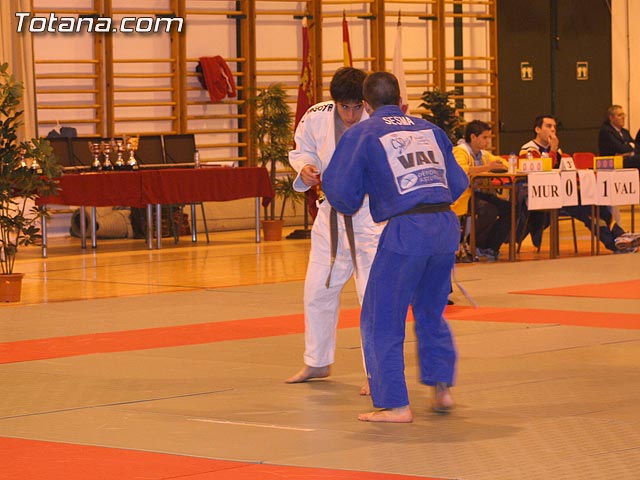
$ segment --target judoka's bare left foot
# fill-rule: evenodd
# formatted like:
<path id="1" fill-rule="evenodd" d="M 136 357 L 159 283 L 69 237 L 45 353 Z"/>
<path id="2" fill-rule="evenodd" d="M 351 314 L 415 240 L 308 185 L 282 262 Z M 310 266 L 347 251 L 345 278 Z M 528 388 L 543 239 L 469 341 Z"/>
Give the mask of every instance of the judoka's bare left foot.
<path id="1" fill-rule="evenodd" d="M 301 370 L 294 375 L 285 380 L 285 383 L 301 383 L 314 378 L 324 378 L 330 376 L 330 366 L 318 367 L 314 367 L 305 365 Z"/>
<path id="2" fill-rule="evenodd" d="M 358 420 L 368 422 L 404 423 L 411 423 L 413 419 L 413 416 L 409 406 L 407 406 L 396 408 L 389 408 L 358 415 Z"/>
<path id="3" fill-rule="evenodd" d="M 361 387 L 359 394 L 362 396 L 369 396 L 371 395 L 370 388 L 368 380 L 367 380 L 365 384 Z"/>
<path id="4" fill-rule="evenodd" d="M 454 403 L 450 393 L 449 386 L 444 382 L 437 382 L 434 388 L 434 397 L 432 405 L 432 410 L 437 413 L 444 414 L 448 413 L 454 408 Z"/>

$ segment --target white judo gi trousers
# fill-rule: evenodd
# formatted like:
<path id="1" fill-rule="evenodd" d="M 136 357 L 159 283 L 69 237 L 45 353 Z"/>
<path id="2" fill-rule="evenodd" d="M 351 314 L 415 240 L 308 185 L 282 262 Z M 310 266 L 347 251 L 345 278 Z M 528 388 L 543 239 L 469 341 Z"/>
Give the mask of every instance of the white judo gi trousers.
<path id="1" fill-rule="evenodd" d="M 326 283 L 331 267 L 331 249 L 330 218 L 331 207 L 327 201 L 321 204 L 311 232 L 311 248 L 304 288 L 305 322 L 305 343 L 304 364 L 314 367 L 323 367 L 334 363 L 336 344 L 336 332 L 339 314 L 341 291 L 354 272 L 354 268 L 345 227 L 343 215 L 338 214 L 338 249 L 328 289 Z M 370 216 L 367 196 L 361 209 L 352 217 L 356 250 L 357 273 L 355 283 L 360 304 L 362 304 L 371 266 L 376 253 L 379 238 L 385 224 L 376 224 Z"/>

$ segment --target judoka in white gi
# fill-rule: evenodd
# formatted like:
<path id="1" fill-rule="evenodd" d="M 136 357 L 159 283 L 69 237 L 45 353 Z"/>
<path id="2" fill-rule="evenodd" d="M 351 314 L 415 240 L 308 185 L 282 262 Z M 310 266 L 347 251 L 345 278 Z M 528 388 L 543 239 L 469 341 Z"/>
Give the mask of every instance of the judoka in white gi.
<path id="1" fill-rule="evenodd" d="M 350 249 L 344 216 L 337 214 L 337 249 L 335 259 L 332 267 L 330 216 L 332 208 L 329 201 L 322 202 L 312 228 L 311 237 L 311 248 L 304 288 L 305 324 L 305 337 L 304 368 L 285 381 L 288 383 L 299 383 L 314 378 L 323 378 L 328 376 L 335 357 L 336 335 L 341 291 L 354 272 L 353 258 L 355 257 L 357 268 L 355 282 L 360 304 L 363 298 L 369 271 L 383 226 L 374 222 L 369 211 L 368 200 L 365 196 L 361 206 L 351 212 L 353 229 L 354 251 Z M 294 185 L 297 191 L 305 191 L 319 183 L 339 140 L 345 131 L 368 117 L 364 110 L 362 89 L 365 73 L 355 68 L 345 67 L 336 71 L 330 85 L 331 101 L 319 103 L 309 108 L 298 125 L 295 134 L 295 149 L 289 153 L 290 163 L 298 173 Z M 361 394 L 369 394 L 368 384 L 362 387 Z"/>
<path id="2" fill-rule="evenodd" d="M 391 73 L 377 72 L 368 76 L 364 83 L 365 105 L 372 117 L 345 132 L 323 177 L 323 190 L 334 208 L 347 215 L 357 211 L 368 193 L 373 220 L 380 222 L 387 220 L 371 270 L 361 313 L 361 333 L 373 404 L 381 410 L 360 414 L 358 420 L 381 422 L 410 422 L 414 419 L 410 407 L 404 371 L 404 343 L 406 314 L 411 303 L 415 321 L 421 382 L 434 387 L 433 410 L 444 413 L 454 406 L 448 387 L 453 386 L 457 356 L 450 329 L 443 315 L 450 289 L 450 277 L 459 241 L 459 222 L 449 205 L 467 189 L 468 178 L 453 156 L 451 144 L 444 131 L 425 120 L 405 115 L 399 107 L 400 95 L 397 79 Z"/>

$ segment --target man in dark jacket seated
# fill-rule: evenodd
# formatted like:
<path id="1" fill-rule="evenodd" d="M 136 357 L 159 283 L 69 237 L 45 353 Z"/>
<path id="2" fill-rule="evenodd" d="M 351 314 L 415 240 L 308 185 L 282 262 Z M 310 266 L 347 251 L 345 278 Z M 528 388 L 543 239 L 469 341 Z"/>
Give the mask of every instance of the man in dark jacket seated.
<path id="1" fill-rule="evenodd" d="M 598 139 L 599 155 L 606 156 L 623 155 L 623 168 L 640 168 L 640 150 L 639 137 L 634 141 L 628 130 L 624 128 L 626 116 L 623 109 L 620 105 L 611 105 L 607 110 L 607 117 L 600 129 Z M 637 136 L 640 137 L 640 130 Z"/>

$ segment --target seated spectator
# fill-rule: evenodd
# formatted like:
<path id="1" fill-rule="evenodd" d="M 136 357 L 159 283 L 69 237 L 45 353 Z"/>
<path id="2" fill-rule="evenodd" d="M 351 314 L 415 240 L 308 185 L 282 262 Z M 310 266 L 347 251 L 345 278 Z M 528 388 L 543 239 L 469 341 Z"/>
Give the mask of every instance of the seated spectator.
<path id="1" fill-rule="evenodd" d="M 630 253 L 635 252 L 640 244 L 640 234 L 627 234 L 614 220 L 610 209 L 604 206 L 598 206 L 600 219 L 599 228 L 600 240 L 606 248 L 616 253 Z M 534 125 L 535 138 L 521 147 L 521 154 L 530 150 L 538 156 L 544 152 L 562 154 L 556 133 L 557 123 L 555 118 L 549 115 L 545 115 L 536 118 Z M 591 206 L 582 205 L 566 206 L 561 209 L 560 213 L 574 218 L 580 221 L 590 230 L 592 225 Z M 541 211 L 529 212 L 529 220 L 528 231 L 535 243 L 534 235 L 539 235 L 541 240 L 542 230 L 549 225 L 545 213 Z M 534 224 L 530 225 L 533 218 Z"/>
<path id="2" fill-rule="evenodd" d="M 607 108 L 606 118 L 600 129 L 598 139 L 599 155 L 604 156 L 623 155 L 623 166 L 626 168 L 640 168 L 640 129 L 634 142 L 629 131 L 624 127 L 626 115 L 622 107 L 618 105 L 613 105 Z"/>
<path id="3" fill-rule="evenodd" d="M 486 192 L 476 188 L 475 196 L 476 228 L 476 250 L 475 254 L 479 257 L 486 257 L 490 262 L 498 259 L 500 246 L 507 240 L 510 229 L 510 203 L 498 197 L 493 193 Z M 452 149 L 458 163 L 468 175 L 497 170 L 505 170 L 509 167 L 505 160 L 486 151 L 490 143 L 491 137 L 491 128 L 487 123 L 477 120 L 473 120 L 466 125 L 464 139 Z M 453 211 L 460 217 L 468 214 L 471 191 L 469 187 L 452 206 Z"/>
<path id="4" fill-rule="evenodd" d="M 555 117 L 551 115 L 541 115 L 535 118 L 533 128 L 534 138 L 521 146 L 518 156 L 523 157 L 530 153 L 535 157 L 540 157 L 544 152 L 553 158 L 553 165 L 557 165 L 557 156 L 563 154 L 559 147 L 559 140 L 556 134 L 557 125 L 557 121 Z M 525 198 L 526 194 L 526 189 L 521 189 L 523 198 L 519 198 L 520 210 L 520 216 L 518 224 L 518 238 L 523 239 L 529 234 L 535 247 L 539 249 L 542 241 L 542 233 L 549 225 L 549 217 L 544 212 L 538 211 L 528 212 Z"/>

